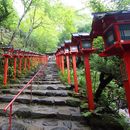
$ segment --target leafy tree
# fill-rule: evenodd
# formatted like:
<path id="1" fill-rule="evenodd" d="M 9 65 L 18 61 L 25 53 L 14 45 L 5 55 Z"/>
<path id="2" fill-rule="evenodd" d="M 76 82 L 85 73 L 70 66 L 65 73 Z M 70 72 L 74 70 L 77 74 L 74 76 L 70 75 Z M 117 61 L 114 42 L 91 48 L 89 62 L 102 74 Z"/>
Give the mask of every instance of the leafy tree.
<path id="1" fill-rule="evenodd" d="M 0 0 L 0 22 L 1 22 L 7 18 L 10 13 L 9 10 L 10 6 L 8 1 L 6 0 Z"/>

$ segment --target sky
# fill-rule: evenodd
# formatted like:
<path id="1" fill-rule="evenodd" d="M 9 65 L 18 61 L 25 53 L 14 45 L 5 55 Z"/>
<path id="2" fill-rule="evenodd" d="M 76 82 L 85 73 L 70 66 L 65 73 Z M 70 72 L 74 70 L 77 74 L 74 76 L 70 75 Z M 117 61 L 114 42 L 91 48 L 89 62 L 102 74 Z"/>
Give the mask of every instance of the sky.
<path id="1" fill-rule="evenodd" d="M 24 11 L 24 8 L 22 4 L 21 0 L 14 0 L 13 6 L 14 6 L 17 11 L 19 16 L 21 17 Z"/>
<path id="2" fill-rule="evenodd" d="M 61 0 L 61 1 L 64 5 L 76 8 L 78 10 L 84 8 L 85 4 L 84 3 L 85 0 Z M 14 0 L 14 6 L 17 11 L 20 17 L 21 15 L 22 17 L 22 15 L 24 11 L 24 9 L 22 5 L 21 0 Z M 89 12 L 89 10 L 87 9 L 84 11 Z"/>
<path id="3" fill-rule="evenodd" d="M 62 3 L 68 6 L 71 6 L 77 9 L 80 9 L 84 7 L 84 0 L 61 0 Z"/>

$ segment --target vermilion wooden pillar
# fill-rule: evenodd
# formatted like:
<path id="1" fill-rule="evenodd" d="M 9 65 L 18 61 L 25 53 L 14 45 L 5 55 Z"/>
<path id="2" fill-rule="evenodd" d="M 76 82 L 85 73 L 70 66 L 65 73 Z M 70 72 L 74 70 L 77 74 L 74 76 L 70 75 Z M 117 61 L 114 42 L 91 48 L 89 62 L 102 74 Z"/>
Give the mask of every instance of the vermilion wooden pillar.
<path id="1" fill-rule="evenodd" d="M 62 63 L 61 60 L 62 62 L 61 56 L 60 54 L 59 59 L 59 66 L 60 72 L 62 67 Z"/>
<path id="2" fill-rule="evenodd" d="M 67 68 L 68 80 L 68 84 L 71 84 L 70 73 L 70 64 L 69 59 L 69 55 L 67 55 L 66 58 Z"/>
<path id="3" fill-rule="evenodd" d="M 4 62 L 4 75 L 3 84 L 6 85 L 7 84 L 8 72 L 8 57 L 5 57 Z"/>
<path id="4" fill-rule="evenodd" d="M 62 73 L 64 76 L 64 55 L 61 55 L 61 67 Z"/>
<path id="5" fill-rule="evenodd" d="M 20 57 L 19 60 L 18 68 L 19 72 L 19 74 L 21 74 L 22 68 L 22 57 Z"/>
<path id="6" fill-rule="evenodd" d="M 74 80 L 75 92 L 78 93 L 78 83 L 77 74 L 76 61 L 76 54 L 72 54 L 72 56 L 73 68 Z"/>
<path id="7" fill-rule="evenodd" d="M 90 70 L 89 58 L 89 54 L 84 54 L 84 59 L 85 71 L 86 85 L 86 90 L 88 98 L 88 104 L 90 112 L 92 110 L 94 110 L 95 106 L 94 107 L 94 102 L 92 90 L 92 84 Z"/>
<path id="8" fill-rule="evenodd" d="M 26 71 L 27 67 L 27 58 L 25 56 L 24 61 L 24 71 Z"/>
<path id="9" fill-rule="evenodd" d="M 126 50 L 123 56 L 123 60 L 125 64 L 124 63 L 124 67 L 123 64 L 121 64 L 122 68 L 121 66 L 121 71 L 123 71 L 124 75 L 122 75 L 123 82 L 125 90 L 126 96 L 128 107 L 129 115 L 130 113 L 130 51 L 127 50 L 127 52 Z"/>
<path id="10" fill-rule="evenodd" d="M 127 101 L 129 114 L 130 114 L 130 85 L 128 80 L 124 80 L 123 83 L 125 91 L 125 93 Z"/>
<path id="11" fill-rule="evenodd" d="M 14 80 L 16 80 L 16 71 L 17 59 L 18 58 L 14 57 Z"/>
<path id="12" fill-rule="evenodd" d="M 28 62 L 28 66 L 27 64 L 28 70 L 30 70 L 30 57 L 27 58 Z"/>

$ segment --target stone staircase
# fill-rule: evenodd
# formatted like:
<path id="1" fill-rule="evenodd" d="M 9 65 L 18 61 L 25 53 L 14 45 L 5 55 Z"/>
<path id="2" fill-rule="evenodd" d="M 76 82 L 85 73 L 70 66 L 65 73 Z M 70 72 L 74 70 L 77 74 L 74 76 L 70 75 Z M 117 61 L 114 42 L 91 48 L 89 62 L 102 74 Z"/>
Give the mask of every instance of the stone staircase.
<path id="1" fill-rule="evenodd" d="M 32 98 L 31 95 L 30 87 L 24 90 L 24 91 L 16 100 L 13 105 L 12 120 L 13 118 L 12 129 L 13 130 L 91 130 L 85 123 L 81 115 L 79 106 L 80 102 L 81 101 L 77 98 L 73 97 L 73 92 L 67 89 L 67 87 L 61 83 L 58 76 L 58 72 L 56 66 L 54 62 L 49 62 L 47 67 L 41 74 L 39 78 L 35 79 L 32 84 Z M 4 114 L 3 109 L 13 98 L 18 92 L 30 79 L 34 74 L 33 72 L 31 75 L 26 78 L 23 78 L 21 84 L 12 84 L 10 85 L 10 89 L 2 89 L 2 95 L 0 95 L 0 130 L 7 130 L 8 128 L 8 115 L 9 111 L 5 112 Z"/>

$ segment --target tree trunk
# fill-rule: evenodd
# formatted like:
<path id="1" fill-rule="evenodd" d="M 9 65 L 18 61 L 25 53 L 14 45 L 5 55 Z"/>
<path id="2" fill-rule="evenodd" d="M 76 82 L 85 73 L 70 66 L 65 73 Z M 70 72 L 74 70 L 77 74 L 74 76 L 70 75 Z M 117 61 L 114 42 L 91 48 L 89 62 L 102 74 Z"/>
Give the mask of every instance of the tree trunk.
<path id="1" fill-rule="evenodd" d="M 97 103 L 101 95 L 107 84 L 111 82 L 113 78 L 113 77 L 114 76 L 110 75 L 106 78 L 104 77 L 106 77 L 105 73 L 102 73 L 101 71 L 100 78 L 100 83 L 97 90 L 95 94 L 95 100 Z"/>

